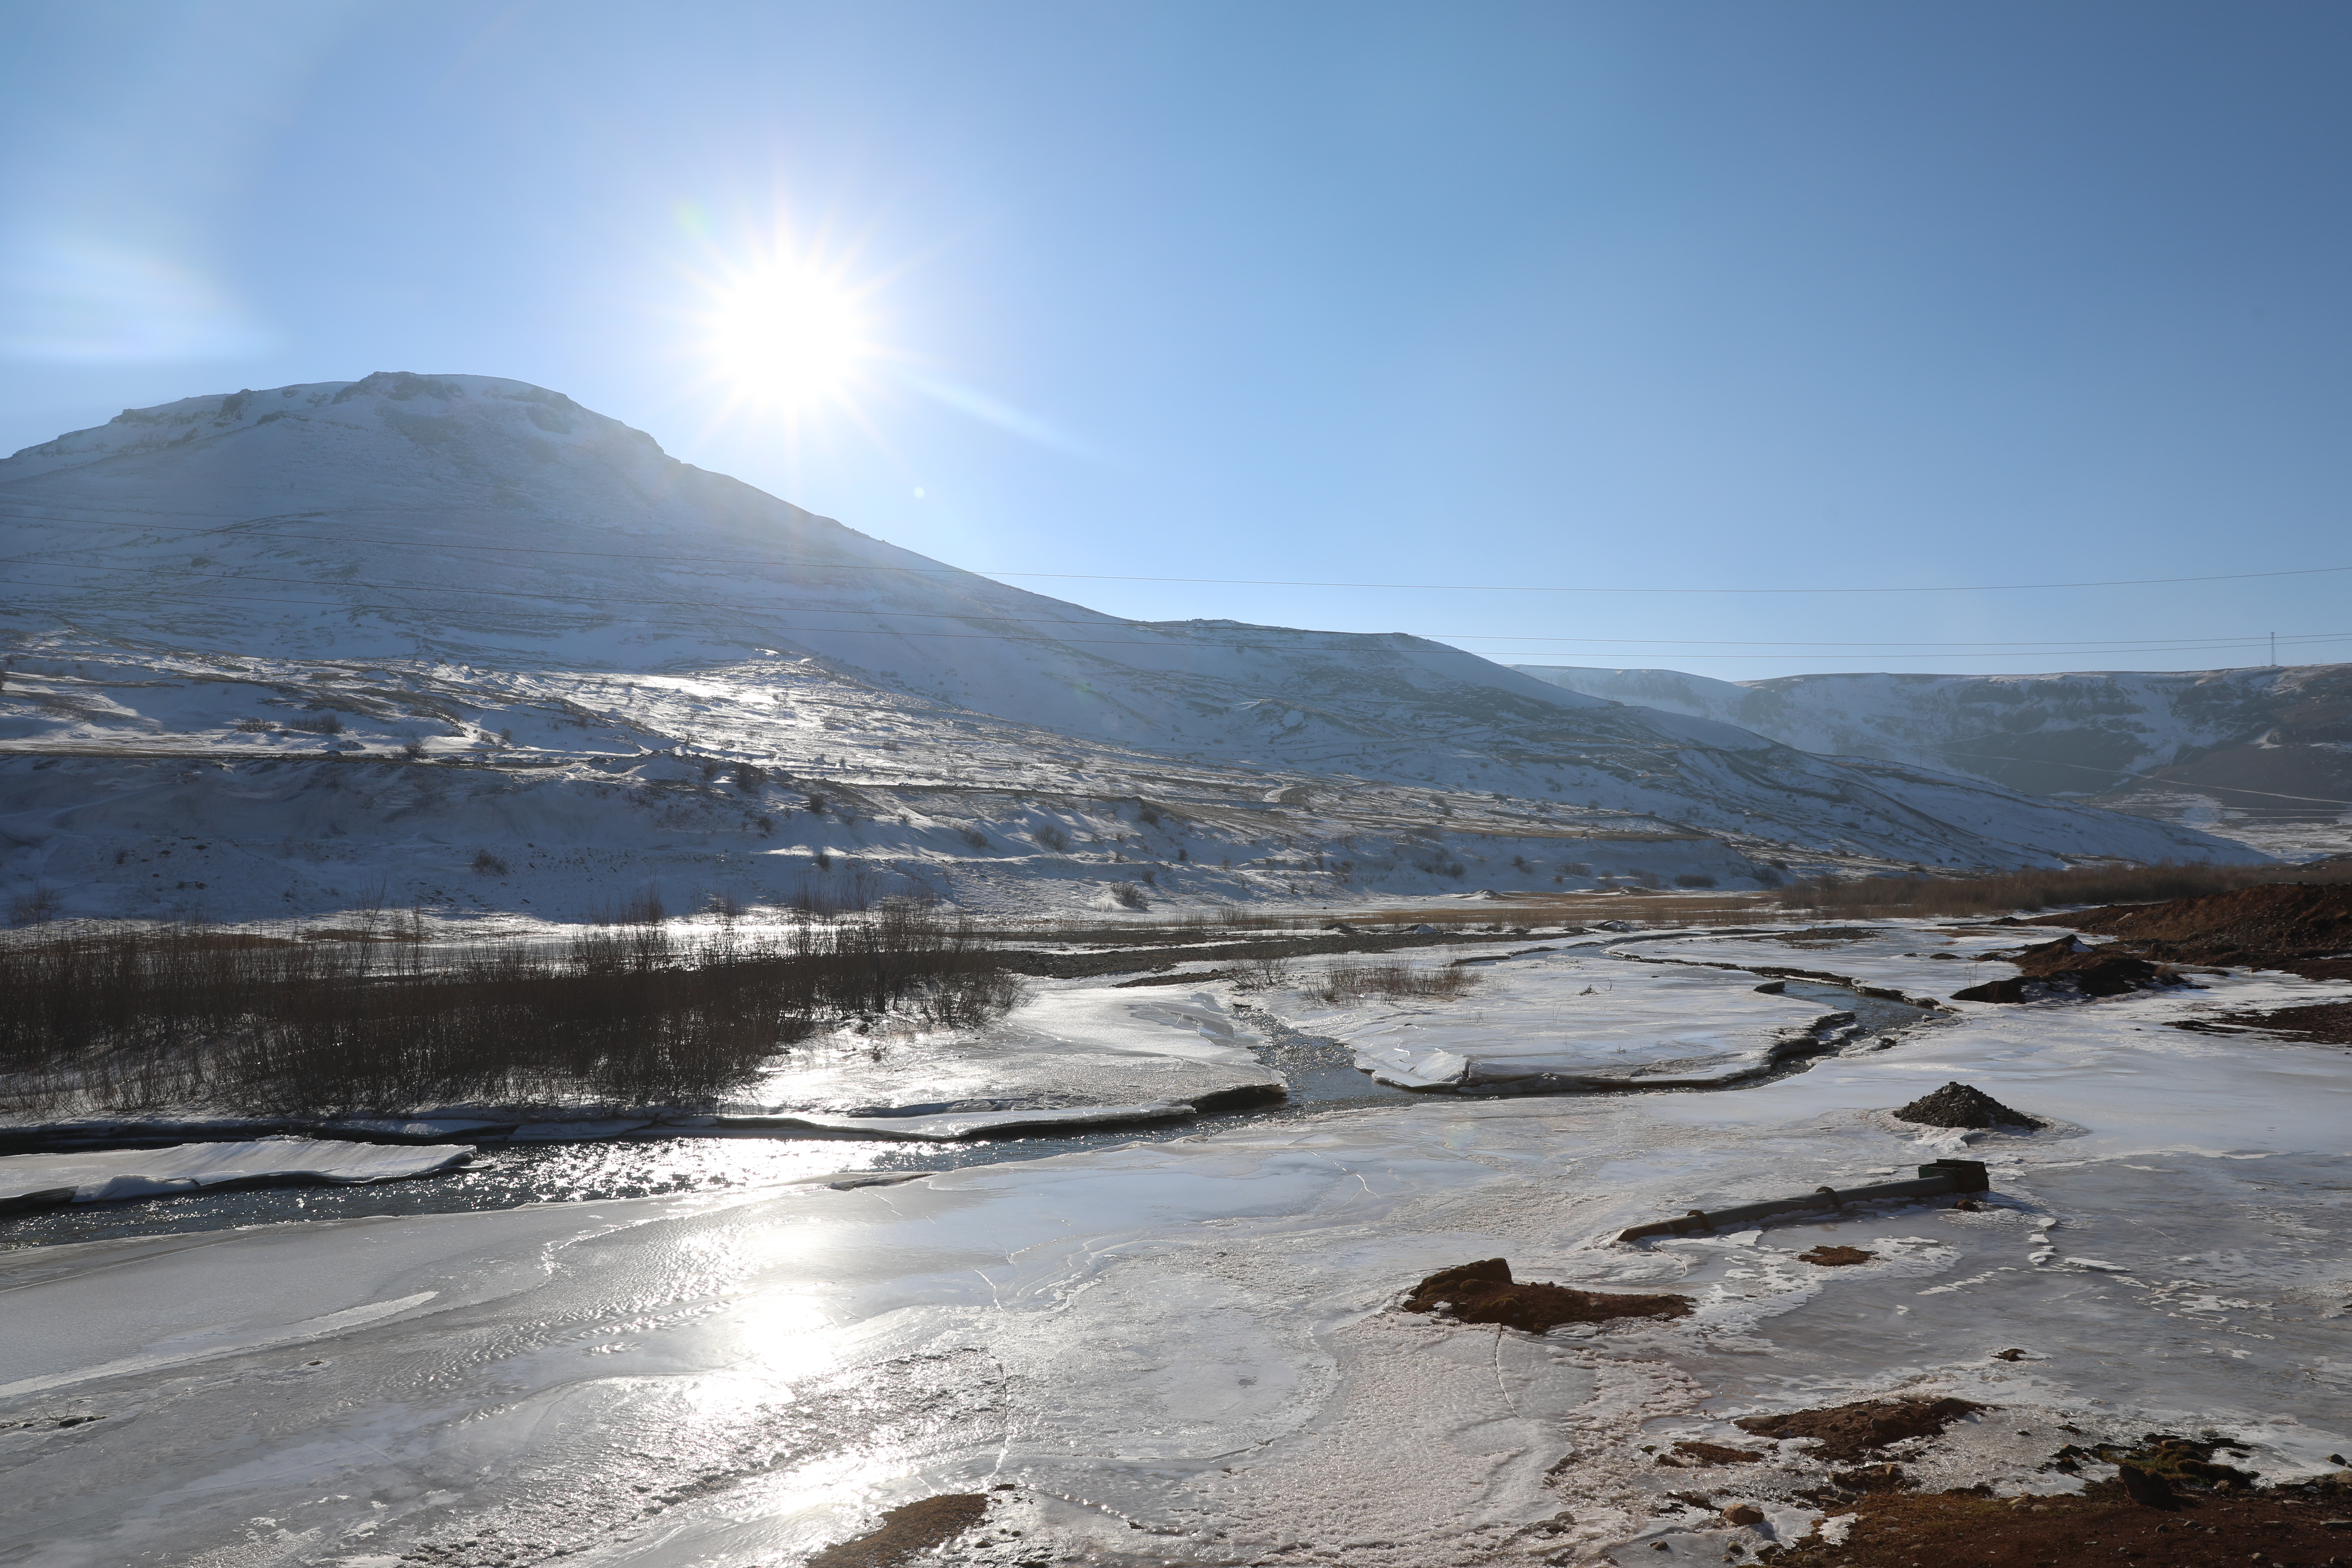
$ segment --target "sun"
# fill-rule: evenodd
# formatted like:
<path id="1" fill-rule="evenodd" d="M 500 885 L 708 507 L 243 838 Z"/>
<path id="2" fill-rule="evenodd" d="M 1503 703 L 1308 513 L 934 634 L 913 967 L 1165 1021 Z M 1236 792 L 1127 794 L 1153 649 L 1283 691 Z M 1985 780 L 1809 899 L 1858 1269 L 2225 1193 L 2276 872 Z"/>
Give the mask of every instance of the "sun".
<path id="1" fill-rule="evenodd" d="M 734 401 L 795 416 L 812 414 L 828 405 L 847 405 L 858 384 L 863 368 L 877 353 L 858 293 L 842 279 L 806 264 L 778 260 L 728 278 L 712 286 L 703 321 L 703 349 L 715 376 L 728 385 Z"/>

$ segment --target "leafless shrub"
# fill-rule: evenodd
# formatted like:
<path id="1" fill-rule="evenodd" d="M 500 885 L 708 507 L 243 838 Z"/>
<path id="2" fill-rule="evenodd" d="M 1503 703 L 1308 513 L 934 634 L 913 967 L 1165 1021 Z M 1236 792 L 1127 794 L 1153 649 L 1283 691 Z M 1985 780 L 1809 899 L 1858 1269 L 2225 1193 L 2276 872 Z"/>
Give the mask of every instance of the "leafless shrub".
<path id="1" fill-rule="evenodd" d="M 1402 963 L 1366 963 L 1341 962 L 1328 968 L 1315 994 L 1327 1003 L 1348 1005 L 1369 998 L 1451 1000 L 1477 986 L 1482 977 L 1464 968 L 1448 966 L 1428 970 Z"/>
<path id="2" fill-rule="evenodd" d="M 1710 889 L 1717 886 L 1717 879 L 1710 875 L 1693 873 L 1678 874 L 1675 879 L 1675 884 L 1677 888 L 1691 889 Z"/>
<path id="3" fill-rule="evenodd" d="M 1021 1000 L 1021 984 L 967 926 L 942 922 L 913 905 L 889 905 L 863 921 L 801 926 L 786 941 L 745 944 L 730 932 L 693 948 L 656 926 L 583 931 L 560 959 L 522 949 L 481 950 L 430 965 L 419 943 L 315 942 L 192 930 L 45 937 L 0 943 L 0 1100 L 24 1111 L 74 1102 L 110 1110 L 202 1102 L 263 1115 L 386 1110 L 463 1101 L 520 1106 L 593 1101 L 635 1105 L 703 1103 L 749 1081 L 772 1057 L 832 1021 L 895 1012 L 932 1027 L 984 1025 Z"/>
<path id="4" fill-rule="evenodd" d="M 509 866 L 506 860 L 488 848 L 481 848 L 474 856 L 470 864 L 473 871 L 479 875 L 502 877 L 509 874 Z"/>
<path id="5" fill-rule="evenodd" d="M 237 732 L 260 734 L 276 732 L 278 726 L 269 721 L 257 718 L 247 718 L 238 721 L 234 727 Z"/>
<path id="6" fill-rule="evenodd" d="M 10 900 L 10 921 L 16 925 L 42 926 L 50 922 L 61 911 L 62 904 L 57 889 L 45 886 L 37 886 L 32 891 Z"/>
<path id="7" fill-rule="evenodd" d="M 1280 989 L 1289 985 L 1294 976 L 1294 968 L 1287 959 L 1279 956 L 1261 955 L 1242 960 L 1233 969 L 1235 984 L 1241 989 L 1253 991 Z"/>
<path id="8" fill-rule="evenodd" d="M 2021 871 L 1975 878 L 1905 877 L 1856 879 L 1812 879 L 1780 888 L 1776 898 L 1782 908 L 1855 916 L 1999 913 L 2076 905 L 2164 900 L 2271 883 L 2340 883 L 2352 880 L 2352 859 L 2339 858 L 2305 867 L 2256 867 L 2169 863 L 2140 867 L 2114 867 Z"/>
<path id="9" fill-rule="evenodd" d="M 407 760 L 413 762 L 423 759 L 425 753 L 425 748 L 421 739 L 412 737 L 404 742 L 400 749 L 403 756 Z"/>
<path id="10" fill-rule="evenodd" d="M 331 710 L 315 716 L 289 721 L 286 728 L 292 731 L 331 736 L 342 734 L 345 727 L 339 715 Z"/>
<path id="11" fill-rule="evenodd" d="M 705 898 L 703 910 L 723 921 L 728 921 L 742 918 L 746 912 L 745 906 L 733 894 L 724 891 L 713 891 Z"/>
<path id="12" fill-rule="evenodd" d="M 974 850 L 984 850 L 990 847 L 990 841 L 986 834 L 976 827 L 968 826 L 959 830 L 959 836 L 966 846 Z"/>
<path id="13" fill-rule="evenodd" d="M 1055 824 L 1046 824 L 1037 828 L 1034 836 L 1039 845 L 1058 854 L 1067 852 L 1072 844 L 1066 831 Z"/>
<path id="14" fill-rule="evenodd" d="M 1144 910 L 1150 908 L 1147 897 L 1136 883 L 1126 881 L 1109 883 L 1108 890 L 1113 900 L 1123 908 L 1137 910 Z"/>
<path id="15" fill-rule="evenodd" d="M 768 784 L 770 777 L 767 770 L 751 763 L 739 763 L 734 770 L 733 782 L 738 789 L 746 794 L 755 794 Z"/>

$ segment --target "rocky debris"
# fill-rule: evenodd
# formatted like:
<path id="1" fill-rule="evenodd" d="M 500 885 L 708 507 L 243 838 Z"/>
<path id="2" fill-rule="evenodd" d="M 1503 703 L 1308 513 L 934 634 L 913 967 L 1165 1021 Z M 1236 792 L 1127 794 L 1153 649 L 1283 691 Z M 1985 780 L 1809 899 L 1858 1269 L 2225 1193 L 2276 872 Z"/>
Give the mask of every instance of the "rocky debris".
<path id="1" fill-rule="evenodd" d="M 2213 1460 L 2217 1452 L 2226 1451 L 2243 1457 L 2246 1451 L 2224 1441 L 2203 1441 L 2169 1434 L 2150 1433 L 2133 1447 L 2105 1443 L 2084 1447 L 2070 1444 L 2059 1449 L 2051 1468 L 2074 1473 L 2084 1458 L 2112 1464 L 2137 1474 L 2143 1490 L 2161 1486 L 2168 1497 L 2180 1492 L 2252 1488 L 2258 1476 Z M 2140 1493 L 2127 1479 L 2123 1484 L 2137 1500 Z"/>
<path id="2" fill-rule="evenodd" d="M 1540 1334 L 1559 1324 L 1600 1322 L 1621 1318 L 1679 1318 L 1693 1310 L 1692 1298 L 1676 1294 L 1634 1295 L 1587 1291 L 1542 1282 L 1514 1282 L 1507 1261 L 1495 1258 L 1441 1270 L 1422 1280 L 1403 1303 L 1404 1310 L 1426 1313 L 1444 1312 L 1459 1321 L 1498 1324 Z"/>
<path id="3" fill-rule="evenodd" d="M 2114 936 L 2117 943 L 2156 962 L 2282 970 L 2315 979 L 2352 979 L 2352 885 L 2276 883 L 2147 905 L 2124 905 L 2040 917 L 2032 922 Z"/>
<path id="4" fill-rule="evenodd" d="M 1834 1545 L 1816 1534 L 1793 1542 L 1774 1556 L 1772 1568 L 1911 1568 L 1921 1563 L 2066 1564 L 2109 1562 L 2142 1568 L 2210 1568 L 2216 1563 L 2340 1564 L 2348 1547 L 2344 1532 L 2328 1530 L 2326 1513 L 2306 1503 L 2267 1494 L 2210 1498 L 2178 1511 L 2154 1511 L 2133 1501 L 2114 1481 L 2098 1481 L 2079 1494 L 1994 1498 L 1975 1490 L 1932 1493 L 1901 1489 L 1872 1491 L 1832 1510 L 1853 1521 Z"/>
<path id="5" fill-rule="evenodd" d="M 2021 972 L 2018 976 L 1988 982 L 1952 994 L 1954 999 L 1995 1003 L 2018 1003 L 2050 999 L 2105 997 L 2142 990 L 2185 985 L 2189 983 L 2168 966 L 2156 963 L 2115 946 L 2094 946 L 2071 936 L 2024 948 L 2008 957 Z"/>
<path id="6" fill-rule="evenodd" d="M 1723 1510 L 1721 1516 L 1727 1524 L 1743 1527 L 1765 1523 L 1766 1516 L 1761 1510 L 1751 1504 L 1740 1503 Z"/>
<path id="7" fill-rule="evenodd" d="M 1906 1489 L 1913 1484 L 1899 1465 L 1888 1462 L 1833 1473 L 1831 1479 L 1835 1485 L 1848 1492 L 1864 1492 Z"/>
<path id="8" fill-rule="evenodd" d="M 1822 1267 L 1839 1267 L 1858 1265 L 1873 1260 L 1876 1255 L 1870 1251 L 1847 1246 L 1822 1245 L 1800 1255 L 1799 1260 Z"/>
<path id="9" fill-rule="evenodd" d="M 884 1513 L 880 1526 L 865 1535 L 827 1547 L 808 1560 L 807 1568 L 897 1568 L 981 1523 L 988 1511 L 985 1494 L 942 1494 L 901 1506 Z"/>
<path id="10" fill-rule="evenodd" d="M 2179 1508 L 2179 1500 L 2167 1479 L 2132 1465 L 2125 1464 L 2118 1467 L 2118 1482 L 2131 1500 L 2140 1505 L 2171 1510 Z"/>
<path id="11" fill-rule="evenodd" d="M 1992 1358 L 2012 1363 L 2029 1359 L 2030 1352 L 2018 1348 L 2008 1348 L 1993 1353 Z"/>
<path id="12" fill-rule="evenodd" d="M 1760 1451 L 1745 1450 L 1702 1441 L 1685 1440 L 1675 1443 L 1673 1453 L 1658 1455 L 1656 1464 L 1672 1468 L 1706 1468 L 1760 1461 L 1764 1457 Z"/>
<path id="13" fill-rule="evenodd" d="M 1895 1119 L 1917 1124 L 1955 1129 L 1989 1129 L 2004 1125 L 2037 1130 L 2047 1123 L 2001 1104 L 1975 1088 L 1951 1080 L 1935 1091 L 1907 1104 L 1894 1112 Z"/>
<path id="14" fill-rule="evenodd" d="M 1862 1401 L 1838 1406 L 1739 1418 L 1732 1424 L 1743 1430 L 1776 1439 L 1816 1438 L 1821 1445 L 1814 1452 L 1823 1459 L 1849 1463 L 1864 1459 L 1870 1452 L 1906 1439 L 1938 1435 L 1952 1422 L 1986 1407 L 1968 1400 L 1948 1398 Z"/>
<path id="15" fill-rule="evenodd" d="M 2335 1002 L 2272 1010 L 2230 1013 L 2209 1017 L 2169 1021 L 2174 1027 L 2204 1033 L 2234 1034 L 2253 1029 L 2308 1043 L 2352 1045 L 2352 1002 Z"/>

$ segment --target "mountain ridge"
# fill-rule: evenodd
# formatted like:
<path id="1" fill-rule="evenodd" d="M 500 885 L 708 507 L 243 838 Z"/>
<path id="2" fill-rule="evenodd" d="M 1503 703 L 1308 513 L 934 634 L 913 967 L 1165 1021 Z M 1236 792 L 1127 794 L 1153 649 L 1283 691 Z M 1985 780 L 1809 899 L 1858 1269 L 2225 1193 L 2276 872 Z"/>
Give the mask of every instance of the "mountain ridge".
<path id="1" fill-rule="evenodd" d="M 1328 864 L 1479 865 L 1477 845 L 1393 854 L 1403 836 L 1507 815 L 1530 846 L 1601 834 L 1616 873 L 1768 881 L 1793 869 L 2053 864 L 2074 858 L 2245 858 L 2226 841 L 1891 763 L 1823 760 L 1729 724 L 1583 695 L 1427 639 L 1196 621 L 1134 623 L 948 566 L 667 456 L 651 437 L 525 382 L 400 373 L 177 400 L 38 445 L 0 462 L 0 513 L 20 583 L 0 622 L 16 669 L 0 698 L 0 773 L 66 757 L 85 783 L 186 757 L 217 769 L 464 761 L 539 797 L 555 773 L 594 796 L 624 763 L 640 792 L 717 784 L 696 822 L 730 822 L 726 768 L 810 778 L 853 772 L 857 789 L 943 791 L 959 771 L 1010 790 L 1140 801 L 1180 773 L 1223 803 L 1264 808 L 1217 831 L 1251 863 L 1317 845 L 1315 873 L 1232 879 L 1218 898 L 1340 889 Z M 58 883 L 72 833 L 153 835 L 149 818 L 64 802 L 21 778 L 15 885 Z M 432 825 L 408 785 L 383 784 L 378 817 L 344 813 L 342 837 L 496 837 L 488 819 Z M 1521 847 L 1479 874 L 1507 886 L 1590 885 L 1605 864 L 1584 856 L 1537 861 Z M 908 826 L 900 859 L 925 861 L 932 890 L 961 898 L 952 839 L 1005 837 L 972 816 L 940 843 Z M 823 844 L 765 847 L 776 889 L 806 881 Z M 1382 884 L 1397 892 L 1442 890 L 1450 878 L 1416 869 Z M 1328 847 L 1367 832 L 1391 835 L 1363 856 Z M 1016 837 L 1067 833 L 1029 815 Z"/>

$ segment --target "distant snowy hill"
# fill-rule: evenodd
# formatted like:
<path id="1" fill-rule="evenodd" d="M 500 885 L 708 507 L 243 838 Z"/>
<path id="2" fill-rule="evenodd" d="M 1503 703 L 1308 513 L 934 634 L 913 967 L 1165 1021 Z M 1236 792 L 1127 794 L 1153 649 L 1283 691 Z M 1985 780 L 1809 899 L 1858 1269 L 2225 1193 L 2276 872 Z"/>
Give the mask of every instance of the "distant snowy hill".
<path id="1" fill-rule="evenodd" d="M 1672 670 L 1515 666 L 1521 672 L 1580 693 L 1740 725 L 1804 751 L 1896 762 L 1977 777 L 2034 795 L 2074 795 L 2125 810 L 2226 832 L 2277 852 L 2352 849 L 2352 664 L 2178 672 L 2095 672 L 2030 676 L 1807 675 L 1733 683 Z"/>
<path id="2" fill-rule="evenodd" d="M 1130 623 L 943 565 L 666 456 L 650 437 L 543 389 L 498 378 L 383 373 L 363 379 L 184 399 L 63 437 L 0 462 L 0 521 L 16 575 L 0 625 L 12 666 L 0 699 L 0 782 L 12 899 L 69 908 L 254 908 L 320 909 L 361 891 L 488 909 L 530 900 L 488 864 L 537 864 L 541 913 L 656 879 L 754 899 L 835 896 L 846 855 L 870 884 L 996 900 L 1096 899 L 1150 870 L 1150 898 L 1286 896 L 1581 884 L 1607 872 L 1754 880 L 1814 866 L 1983 866 L 2244 855 L 2208 836 L 1888 762 L 1828 761 L 1727 723 L 1587 696 L 1425 640 L 1201 622 Z M 156 868 L 164 841 L 235 846 L 240 869 L 190 879 Z M 1151 818 L 1174 814 L 1193 837 L 1150 842 Z"/>

